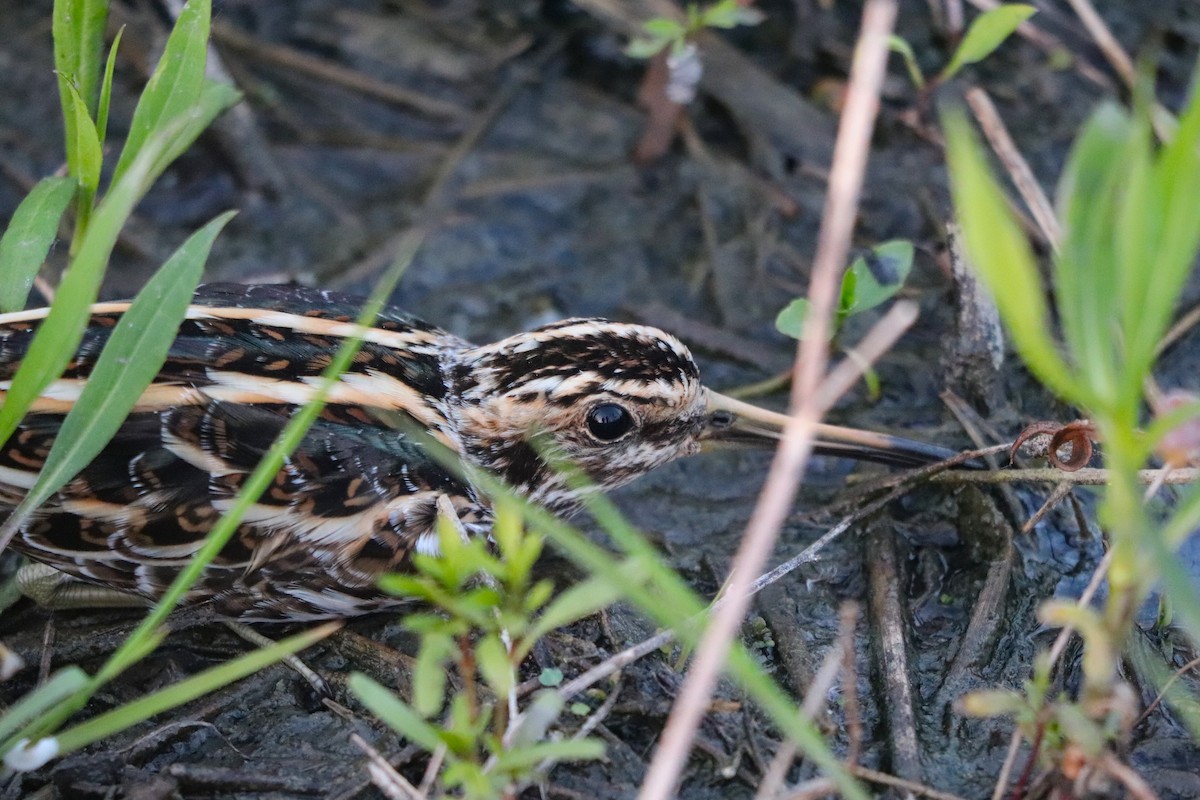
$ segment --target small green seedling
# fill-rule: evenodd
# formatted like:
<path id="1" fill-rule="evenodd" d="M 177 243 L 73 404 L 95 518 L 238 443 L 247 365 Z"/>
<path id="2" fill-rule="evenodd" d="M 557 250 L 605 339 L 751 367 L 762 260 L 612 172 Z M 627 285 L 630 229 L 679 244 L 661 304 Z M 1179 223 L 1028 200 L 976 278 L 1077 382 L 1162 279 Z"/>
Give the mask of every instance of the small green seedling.
<path id="1" fill-rule="evenodd" d="M 417 573 L 384 576 L 380 585 L 390 592 L 417 600 L 437 610 L 407 614 L 403 624 L 421 639 L 413 676 L 412 703 L 405 702 L 367 676 L 355 673 L 348 684 L 360 701 L 398 733 L 431 753 L 445 752 L 439 788 L 477 798 L 508 797 L 532 779 L 541 765 L 556 761 L 600 758 L 605 748 L 597 739 L 558 738 L 550 729 L 564 710 L 565 699 L 552 688 L 563 680 L 561 670 L 544 669 L 537 679 L 545 687 L 520 709 L 516 691 L 520 666 L 538 640 L 554 629 L 591 614 L 615 601 L 619 592 L 595 576 L 553 598 L 550 581 L 534 581 L 532 571 L 543 545 L 543 536 L 526 531 L 518 505 L 502 498 L 496 505 L 495 552 L 480 538 L 465 538 L 444 515 L 439 521 L 440 557 L 417 554 L 412 558 Z"/>
<path id="2" fill-rule="evenodd" d="M 843 278 L 838 306 L 835 313 L 830 339 L 836 340 L 846 319 L 875 307 L 891 298 L 902 288 L 911 270 L 914 252 L 912 243 L 906 240 L 892 240 L 879 245 L 855 259 Z M 807 298 L 796 298 L 777 314 L 776 327 L 781 333 L 798 340 L 803 338 L 805 325 L 810 311 L 810 304 Z M 863 374 L 872 399 L 877 399 L 880 391 L 878 379 L 873 371 L 869 370 Z"/>
<path id="3" fill-rule="evenodd" d="M 901 37 L 894 35 L 889 37 L 889 46 L 892 51 L 901 55 L 914 85 L 922 91 L 950 80 L 965 66 L 983 60 L 1007 40 L 1018 27 L 1037 11 L 1033 6 L 1022 4 L 1009 4 L 994 8 L 975 18 L 951 58 L 938 75 L 928 82 L 918 64 L 912 46 Z"/>
<path id="4" fill-rule="evenodd" d="M 731 29 L 743 25 L 758 25 L 765 17 L 759 10 L 745 6 L 737 0 L 722 0 L 702 9 L 693 2 L 687 6 L 684 21 L 663 17 L 654 18 L 644 23 L 642 33 L 631 41 L 625 51 L 629 57 L 649 59 L 669 47 L 675 55 L 681 52 L 690 38 L 705 28 Z"/>

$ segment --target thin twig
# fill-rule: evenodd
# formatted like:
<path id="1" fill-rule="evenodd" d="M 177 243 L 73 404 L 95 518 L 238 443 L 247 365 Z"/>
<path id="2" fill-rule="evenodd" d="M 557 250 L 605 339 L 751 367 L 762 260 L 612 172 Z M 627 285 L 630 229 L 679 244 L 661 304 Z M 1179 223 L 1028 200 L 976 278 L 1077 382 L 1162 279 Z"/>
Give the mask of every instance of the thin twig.
<path id="1" fill-rule="evenodd" d="M 1002 800 L 1005 790 L 1007 786 L 1020 749 L 1022 735 L 1019 728 L 1014 728 L 1010 737 L 1010 741 L 1006 756 L 992 793 L 991 800 Z"/>
<path id="2" fill-rule="evenodd" d="M 995 484 L 1037 482 L 1065 482 L 1075 485 L 1105 485 L 1109 482 L 1110 470 L 1102 468 L 1085 468 L 1069 473 L 1056 468 L 1039 468 L 991 471 L 967 471 L 943 472 L 929 478 L 930 482 L 956 484 L 968 483 L 981 484 Z M 1161 480 L 1167 485 L 1190 484 L 1200 481 L 1200 468 L 1182 468 L 1171 470 L 1165 481 L 1161 475 L 1166 469 L 1144 469 L 1137 472 L 1137 481 L 1149 485 Z"/>
<path id="3" fill-rule="evenodd" d="M 750 579 L 760 571 L 772 549 L 792 501 L 812 449 L 814 429 L 822 411 L 818 390 L 828 357 L 827 334 L 853 229 L 888 53 L 888 40 L 897 12 L 896 0 L 868 0 L 864 9 L 862 27 L 854 57 L 846 103 L 836 141 L 829 187 L 809 293 L 811 311 L 799 349 L 791 404 L 793 412 L 732 567 L 727 604 L 718 609 L 701 640 L 694 661 L 671 712 L 639 795 L 640 800 L 665 800 L 672 795 L 696 731 L 750 600 Z"/>
<path id="4" fill-rule="evenodd" d="M 350 740 L 368 756 L 367 768 L 372 782 L 389 800 L 424 800 L 426 796 L 420 793 L 413 785 L 391 766 L 377 750 L 356 733 L 350 733 Z"/>
<path id="5" fill-rule="evenodd" d="M 965 800 L 961 796 L 934 789 L 918 782 L 907 780 L 861 766 L 850 767 L 852 773 L 856 776 L 871 782 L 891 786 L 937 800 Z"/>
<path id="6" fill-rule="evenodd" d="M 1127 87 L 1132 87 L 1136 81 L 1136 71 L 1132 60 L 1125 52 L 1108 27 L 1089 0 L 1067 0 L 1091 37 Z"/>
<path id="7" fill-rule="evenodd" d="M 1136 70 L 1132 60 L 1125 52 L 1118 41 L 1089 0 L 1067 0 L 1094 41 L 1129 90 L 1134 90 L 1137 79 Z M 1152 102 L 1151 107 L 1151 121 L 1156 134 L 1161 141 L 1168 141 L 1173 135 L 1176 125 L 1176 121 L 1171 113 L 1158 102 Z"/>
<path id="8" fill-rule="evenodd" d="M 990 97 L 982 88 L 974 87 L 966 92 L 965 97 L 992 148 L 1009 174 L 1010 178 L 1025 202 L 1047 241 L 1056 249 L 1062 238 L 1062 231 L 1052 205 L 1017 147 Z"/>
<path id="9" fill-rule="evenodd" d="M 212 24 L 212 36 L 219 44 L 238 51 L 245 56 L 278 66 L 291 72 L 320 80 L 396 106 L 410 108 L 428 116 L 441 119 L 458 120 L 471 116 L 471 111 L 428 95 L 378 80 L 366 74 L 334 62 L 302 52 L 293 48 L 265 41 L 250 35 L 227 23 L 217 21 Z"/>

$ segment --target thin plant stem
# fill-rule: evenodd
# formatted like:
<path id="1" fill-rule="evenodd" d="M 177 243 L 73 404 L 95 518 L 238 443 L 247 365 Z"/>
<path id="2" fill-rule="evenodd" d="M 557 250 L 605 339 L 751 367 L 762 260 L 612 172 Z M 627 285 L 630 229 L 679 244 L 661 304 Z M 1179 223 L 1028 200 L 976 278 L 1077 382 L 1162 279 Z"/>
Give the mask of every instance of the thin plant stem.
<path id="1" fill-rule="evenodd" d="M 820 415 L 818 390 L 828 357 L 827 334 L 851 237 L 888 55 L 888 41 L 897 13 L 896 0 L 869 0 L 864 8 L 862 27 L 853 61 L 846 105 L 836 141 L 828 194 L 810 288 L 811 313 L 800 345 L 791 405 L 793 412 L 733 565 L 727 600 L 703 634 L 695 659 L 668 720 L 639 796 L 640 800 L 665 800 L 672 796 L 695 733 L 749 603 L 749 583 L 759 573 L 773 547 L 811 452 L 814 429 Z M 840 788 L 862 797 L 862 790 L 850 783 Z"/>

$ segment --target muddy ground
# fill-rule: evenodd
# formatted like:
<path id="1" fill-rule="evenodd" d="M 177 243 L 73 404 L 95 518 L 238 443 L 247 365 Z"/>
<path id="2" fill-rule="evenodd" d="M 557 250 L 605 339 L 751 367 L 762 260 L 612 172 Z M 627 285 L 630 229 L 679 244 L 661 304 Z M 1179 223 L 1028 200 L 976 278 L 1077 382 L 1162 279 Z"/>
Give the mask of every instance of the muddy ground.
<path id="1" fill-rule="evenodd" d="M 630 156 L 646 121 L 634 100 L 644 66 L 621 55 L 625 37 L 610 9 L 631 15 L 639 3 L 446 0 L 217 1 L 215 49 L 247 100 L 163 177 L 118 248 L 105 296 L 128 297 L 184 235 L 224 209 L 241 209 L 213 250 L 211 280 L 288 281 L 364 292 L 390 259 L 400 234 L 423 213 L 431 181 L 448 170 L 447 204 L 395 297 L 396 303 L 460 335 L 483 341 L 565 316 L 596 315 L 650 322 L 674 330 L 696 350 L 709 384 L 723 390 L 763 381 L 787 366 L 793 345 L 772 327 L 776 312 L 805 288 L 825 190 L 837 94 L 847 73 L 859 4 L 765 1 L 766 23 L 734 34 L 689 115 L 689 133 L 653 164 L 635 164 Z M 857 628 L 855 676 L 864 738 L 858 763 L 968 798 L 989 797 L 1009 741 L 1009 724 L 966 720 L 953 710 L 953 700 L 970 687 L 1020 684 L 1051 635 L 1032 618 L 1038 601 L 1080 593 L 1103 550 L 1086 490 L 1024 536 L 1014 533 L 1045 498 L 1044 487 L 1007 493 L 929 486 L 911 493 L 759 597 L 746 636 L 779 681 L 800 695 L 836 639 L 839 606 L 851 598 L 865 605 Z M 350 734 L 356 731 L 417 780 L 423 763 L 384 727 L 364 717 L 343 718 L 322 707 L 293 672 L 279 666 L 3 787 L 1 798 L 377 798 Z M 857 247 L 901 237 L 917 243 L 917 263 L 905 294 L 920 303 L 921 321 L 879 365 L 883 396 L 872 401 L 861 387 L 837 405 L 835 420 L 960 447 L 970 441 L 939 395 L 952 387 L 1006 439 L 1031 419 L 1072 420 L 1010 358 L 991 384 L 962 382 L 940 357 L 957 335 L 944 238 L 949 212 L 943 160 L 930 114 L 893 60 L 856 233 Z M 938 95 L 950 101 L 972 82 L 988 89 L 1042 184 L 1052 187 L 1075 131 L 1098 101 L 1118 97 L 1116 81 L 1064 2 L 1043 0 L 1037 23 L 1067 44 L 1077 68 L 1025 41 L 1014 41 Z M 724 576 L 769 460 L 766 454 L 736 453 L 669 465 L 617 495 L 620 505 L 699 591 L 712 595 Z M 49 0 L 0 4 L 0 220 L 35 180 L 58 169 L 62 149 L 50 45 Z M 598 732 L 608 743 L 607 762 L 557 767 L 540 790 L 548 797 L 633 798 L 680 680 L 669 658 L 656 654 L 625 670 L 616 704 Z M 770 725 L 729 686 L 723 706 L 706 720 L 679 794 L 686 798 L 751 798 L 779 743 Z M 1163 101 L 1177 108 L 1200 42 L 1200 5 L 1180 2 L 1096 4 L 1127 50 L 1157 42 Z M 0 635 L 35 665 L 50 628 L 54 663 L 77 661 L 94 670 L 111 638 L 115 614 L 55 614 L 20 606 L 0 620 Z M 393 618 L 361 619 L 305 657 L 353 705 L 339 682 L 356 667 L 398 686 L 411 641 Z M 796 554 L 847 511 L 879 470 L 819 459 L 777 547 L 777 562 Z M 239 652 L 245 645 L 220 628 L 173 635 L 159 652 L 94 700 L 95 713 Z M 1200 755 L 1175 719 L 1160 711 L 1138 727 L 1128 757 L 1163 797 L 1200 797 Z M 164 2 L 117 0 L 112 25 L 127 24 L 112 120 L 118 137 L 165 33 Z M 574 675 L 651 631 L 633 612 L 617 609 L 554 638 L 540 658 Z M 898 27 L 931 73 L 948 57 L 926 3 L 904 2 Z M 1168 353 L 1162 383 L 1194 387 L 1200 347 L 1194 334 Z M 848 719 L 839 693 L 820 720 L 839 754 L 848 748 Z M 1162 632 L 1145 632 L 1143 643 L 1188 660 Z M 907 669 L 879 645 L 889 634 L 903 637 Z M 1075 651 L 1058 678 L 1069 688 L 1079 672 Z M 810 778 L 813 767 L 797 759 L 788 780 Z M 851 342 L 877 315 L 850 324 Z M 28 689 L 32 668 L 5 691 Z M 778 391 L 755 401 L 779 407 Z M 915 713 L 902 714 L 906 687 Z"/>

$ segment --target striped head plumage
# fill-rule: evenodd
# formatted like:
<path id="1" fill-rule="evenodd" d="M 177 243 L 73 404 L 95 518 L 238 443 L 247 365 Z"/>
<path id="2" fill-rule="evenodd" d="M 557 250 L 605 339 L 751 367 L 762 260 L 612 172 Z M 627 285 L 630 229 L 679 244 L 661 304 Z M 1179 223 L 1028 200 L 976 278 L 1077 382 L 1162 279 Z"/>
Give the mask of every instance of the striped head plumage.
<path id="1" fill-rule="evenodd" d="M 473 465 L 494 472 L 528 498 L 562 514 L 579 506 L 579 490 L 569 488 L 546 459 L 568 458 L 602 491 L 627 483 L 657 466 L 719 443 L 771 443 L 785 418 L 721 396 L 702 386 L 693 356 L 678 339 L 654 328 L 594 319 L 570 319 L 480 347 L 392 309 L 365 332 L 362 350 L 330 394 L 326 409 L 187 600 L 244 621 L 313 619 L 359 615 L 397 603 L 375 586 L 381 573 L 405 569 L 411 552 L 435 553 L 437 508 L 450 504 L 469 533 L 488 535 L 492 510 L 486 495 L 440 463 L 429 451 L 430 436 Z M 290 286 L 218 285 L 202 288 L 181 325 L 162 369 L 106 449 L 35 514 L 13 540 L 14 548 L 67 574 L 147 599 L 156 599 L 196 550 L 295 409 L 309 398 L 337 346 L 354 331 L 355 298 Z M 0 514 L 13 508 L 32 484 L 61 424 L 127 303 L 95 305 L 84 340 L 66 373 L 43 393 L 15 434 L 0 449 Z M 819 450 L 900 464 L 925 463 L 948 455 L 945 450 L 871 433 L 824 425 Z M 45 310 L 0 315 L 0 394 L 5 392 Z"/>

